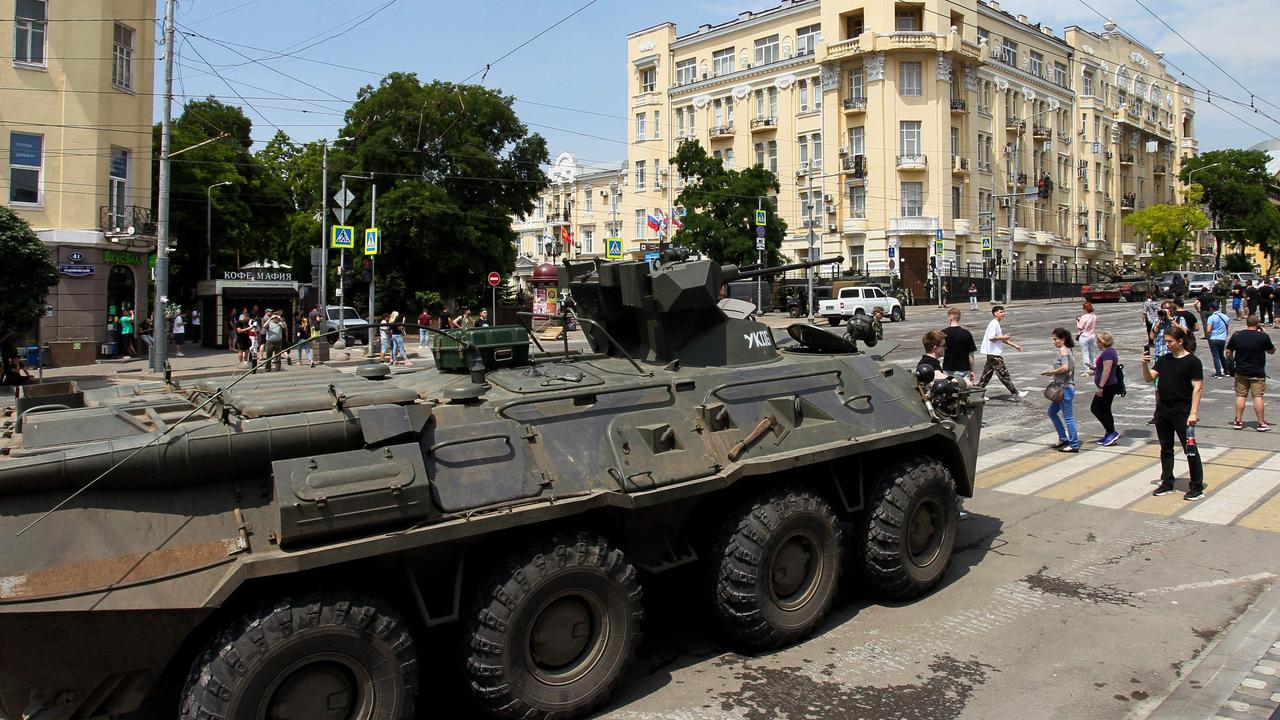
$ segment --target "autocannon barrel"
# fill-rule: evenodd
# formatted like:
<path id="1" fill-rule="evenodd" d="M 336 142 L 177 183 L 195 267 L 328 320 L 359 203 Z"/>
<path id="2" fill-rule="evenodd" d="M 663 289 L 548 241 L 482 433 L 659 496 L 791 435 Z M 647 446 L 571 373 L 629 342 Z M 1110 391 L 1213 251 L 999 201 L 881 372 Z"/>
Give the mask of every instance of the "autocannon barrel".
<path id="1" fill-rule="evenodd" d="M 746 270 L 733 265 L 726 265 L 721 268 L 723 279 L 729 281 L 767 275 L 819 266 L 826 264 L 843 264 L 843 256 L 771 267 L 761 267 L 756 269 Z"/>

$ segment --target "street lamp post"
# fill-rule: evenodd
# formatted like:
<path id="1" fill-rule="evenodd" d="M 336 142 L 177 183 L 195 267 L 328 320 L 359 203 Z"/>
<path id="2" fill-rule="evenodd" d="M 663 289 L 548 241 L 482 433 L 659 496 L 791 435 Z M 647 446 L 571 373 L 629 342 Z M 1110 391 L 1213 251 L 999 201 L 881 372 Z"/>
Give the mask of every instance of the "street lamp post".
<path id="1" fill-rule="evenodd" d="M 375 355 L 374 349 L 375 335 L 376 330 L 374 326 L 375 302 L 375 289 L 372 274 L 375 270 L 376 255 L 370 256 L 371 272 L 367 314 L 368 322 L 367 335 L 366 356 L 371 357 Z M 370 227 L 376 228 L 376 214 L 377 188 L 375 183 L 372 187 L 372 198 Z M 361 180 L 373 180 L 373 175 L 353 175 L 343 174 L 341 178 L 344 191 L 346 179 Z M 353 272 L 356 263 L 353 250 Z M 345 290 L 344 292 L 344 306 L 345 304 Z M 378 243 L 381 244 L 381 236 Z M 346 315 L 343 311 L 340 315 Z"/>
<path id="2" fill-rule="evenodd" d="M 224 181 L 207 186 L 207 212 L 206 235 L 206 281 L 211 280 L 211 238 L 212 216 L 211 209 L 212 189 L 218 187 L 232 184 L 232 181 Z"/>

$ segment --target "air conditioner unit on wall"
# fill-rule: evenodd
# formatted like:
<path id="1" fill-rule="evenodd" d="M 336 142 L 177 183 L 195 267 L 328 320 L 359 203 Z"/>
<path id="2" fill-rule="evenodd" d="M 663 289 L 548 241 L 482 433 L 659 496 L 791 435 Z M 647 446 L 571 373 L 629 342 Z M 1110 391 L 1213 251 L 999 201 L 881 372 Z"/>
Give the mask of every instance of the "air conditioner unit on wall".
<path id="1" fill-rule="evenodd" d="M 999 200 L 999 206 L 1003 208 L 1008 208 L 1012 206 L 1013 199 L 1006 197 L 1000 197 Z"/>
<path id="2" fill-rule="evenodd" d="M 806 161 L 800 163 L 796 171 L 796 176 L 801 177 L 807 175 L 809 171 L 809 163 Z"/>
<path id="3" fill-rule="evenodd" d="M 833 199 L 832 195 L 828 193 L 823 193 L 823 199 L 824 203 L 831 203 Z"/>
<path id="4" fill-rule="evenodd" d="M 836 232 L 837 228 L 836 224 L 831 223 L 833 224 L 828 224 L 827 227 L 828 232 Z"/>
<path id="5" fill-rule="evenodd" d="M 838 151 L 839 155 L 844 156 L 849 154 L 849 148 L 845 146 L 839 146 Z"/>

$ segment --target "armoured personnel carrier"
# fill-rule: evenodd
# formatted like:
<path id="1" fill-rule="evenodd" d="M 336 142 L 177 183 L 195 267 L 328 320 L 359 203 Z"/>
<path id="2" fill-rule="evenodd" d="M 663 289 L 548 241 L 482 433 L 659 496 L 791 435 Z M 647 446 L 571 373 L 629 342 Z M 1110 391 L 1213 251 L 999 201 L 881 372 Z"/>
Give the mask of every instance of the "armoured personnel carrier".
<path id="1" fill-rule="evenodd" d="M 1150 288 L 1150 277 L 1138 271 L 1118 269 L 1112 272 L 1098 267 L 1097 272 L 1107 279 L 1101 282 L 1081 286 L 1081 295 L 1084 300 L 1091 302 L 1118 302 L 1122 300 L 1129 302 L 1143 302 L 1148 295 L 1154 295 L 1155 291 Z"/>
<path id="2" fill-rule="evenodd" d="M 475 336 L 453 337 L 469 358 L 465 372 L 389 372 L 385 366 L 138 385 L 86 393 L 76 402 L 46 403 L 9 419 L 0 454 L 0 717 L 51 720 L 128 716 L 270 720 L 409 720 L 430 688 L 419 659 L 453 654 L 480 711 L 502 718 L 574 717 L 598 707 L 619 681 L 642 636 L 644 578 L 692 562 L 705 567 L 701 599 L 731 644 L 751 652 L 779 647 L 809 635 L 830 609 L 839 582 L 853 582 L 894 601 L 917 596 L 939 583 L 953 554 L 959 497 L 972 495 L 982 395 L 906 371 L 875 354 L 871 322 L 856 318 L 845 336 L 799 323 L 778 337 L 732 300 L 718 300 L 722 283 L 745 274 L 734 267 L 668 256 L 660 262 L 571 263 L 559 268 L 590 343 L 590 352 L 535 352 L 525 365 L 490 370 L 484 359 L 512 357 Z M 424 648 L 423 637 L 450 623 L 465 642 Z"/>

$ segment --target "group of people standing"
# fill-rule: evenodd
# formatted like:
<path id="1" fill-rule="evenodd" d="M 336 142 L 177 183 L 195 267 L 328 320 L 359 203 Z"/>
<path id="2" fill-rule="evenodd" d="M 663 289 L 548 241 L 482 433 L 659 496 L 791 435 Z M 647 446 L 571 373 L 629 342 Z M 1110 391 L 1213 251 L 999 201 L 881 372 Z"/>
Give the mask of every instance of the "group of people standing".
<path id="1" fill-rule="evenodd" d="M 130 360 L 140 350 L 136 342 L 140 339 L 144 346 L 149 348 L 155 345 L 153 318 L 148 316 L 139 322 L 135 310 L 125 307 L 115 319 L 119 340 L 119 352 L 123 360 Z M 188 314 L 180 309 L 168 319 L 170 332 L 169 337 L 176 349 L 175 356 L 184 357 L 183 349 L 188 338 L 197 343 L 202 341 L 202 321 L 198 309 L 192 309 Z"/>
<path id="2" fill-rule="evenodd" d="M 1245 281 L 1243 285 L 1236 283 L 1232 286 L 1231 297 L 1232 306 L 1237 320 L 1242 319 L 1248 315 L 1257 315 L 1261 324 L 1279 328 L 1276 318 L 1280 318 L 1280 278 L 1261 278 L 1256 284 L 1251 279 Z"/>
<path id="3" fill-rule="evenodd" d="M 293 359 L 283 351 L 293 337 L 307 340 L 298 347 L 298 363 L 309 361 L 314 367 L 314 358 L 311 352 L 311 339 L 316 333 L 312 329 L 312 317 L 297 311 L 292 317 L 292 325 L 284 319 L 280 311 L 268 308 L 260 312 L 257 306 L 233 310 L 229 315 L 228 326 L 240 363 L 256 368 L 261 363 L 266 372 L 282 370 L 284 362 L 292 365 Z"/>

